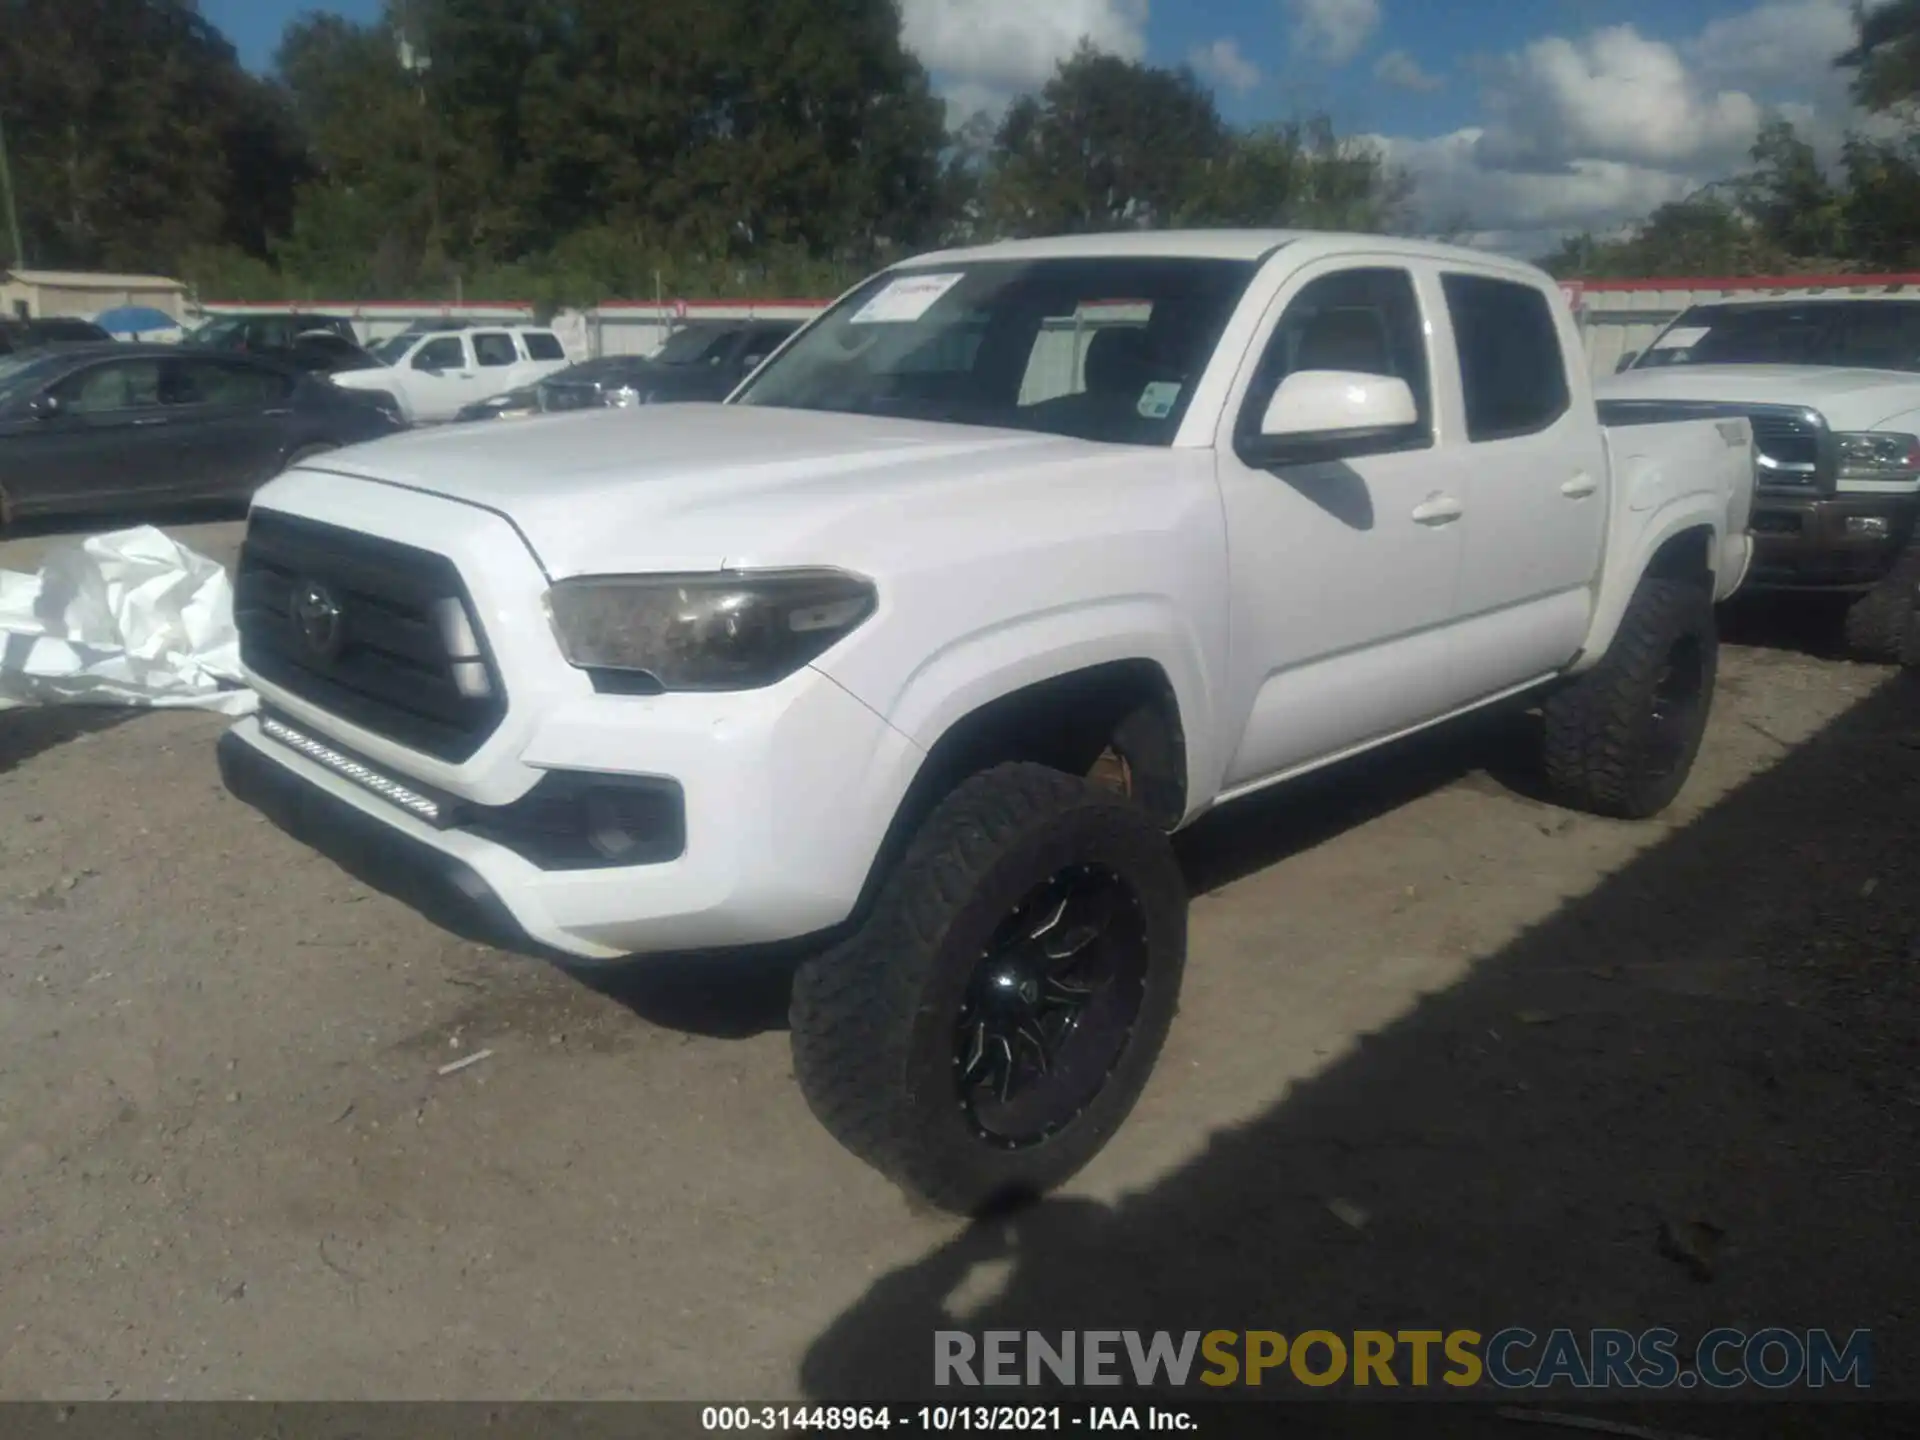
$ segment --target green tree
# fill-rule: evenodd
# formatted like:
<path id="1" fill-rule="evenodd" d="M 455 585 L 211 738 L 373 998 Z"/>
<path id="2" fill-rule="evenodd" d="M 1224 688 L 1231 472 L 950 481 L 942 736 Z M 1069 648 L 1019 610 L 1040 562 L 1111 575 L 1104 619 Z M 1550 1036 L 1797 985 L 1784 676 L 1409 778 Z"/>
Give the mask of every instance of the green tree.
<path id="1" fill-rule="evenodd" d="M 1189 199 L 1194 173 L 1226 161 L 1230 139 L 1210 94 L 1189 71 L 1153 67 L 1083 48 L 1060 66 L 1039 95 L 1015 101 L 1000 125 L 982 205 L 984 223 L 994 234 L 1025 235 L 1156 227 L 1176 222 Z"/>
<path id="2" fill-rule="evenodd" d="M 4 108 L 24 239 L 30 260 L 40 264 L 171 269 L 196 250 L 228 245 L 261 253 L 271 232 L 285 226 L 303 161 L 297 139 L 276 95 L 242 70 L 230 45 L 184 0 L 0 0 L 0 107 Z"/>
<path id="3" fill-rule="evenodd" d="M 1393 170 L 1375 147 L 1337 137 L 1327 117 L 1269 125 L 1230 135 L 1221 156 L 1195 170 L 1176 214 L 1180 224 L 1380 231 L 1405 222 L 1410 185 L 1405 176 Z"/>
<path id="4" fill-rule="evenodd" d="M 1883 0 L 1870 6 L 1863 4 L 1856 10 L 1857 44 L 1838 58 L 1836 64 L 1854 72 L 1853 87 L 1856 100 L 1874 112 L 1900 107 L 1920 95 L 1920 0 Z"/>

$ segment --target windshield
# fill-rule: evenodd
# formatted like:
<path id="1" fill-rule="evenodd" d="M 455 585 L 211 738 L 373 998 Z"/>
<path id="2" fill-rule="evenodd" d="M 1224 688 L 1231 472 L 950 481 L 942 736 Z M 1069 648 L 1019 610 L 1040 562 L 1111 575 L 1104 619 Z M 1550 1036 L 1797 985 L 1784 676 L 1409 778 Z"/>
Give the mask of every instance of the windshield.
<path id="1" fill-rule="evenodd" d="M 246 319 L 229 317 L 209 321 L 188 334 L 184 343 L 195 346 L 224 347 L 245 335 Z"/>
<path id="2" fill-rule="evenodd" d="M 1920 373 L 1920 302 L 1864 301 L 1821 301 L 1800 303 L 1722 304 L 1693 307 L 1659 337 L 1633 368 L 1655 368 L 1678 365 L 1781 364 L 1868 368 Z"/>
<path id="3" fill-rule="evenodd" d="M 650 358 L 653 363 L 666 366 L 684 366 L 698 364 L 710 358 L 719 359 L 717 352 L 722 341 L 734 332 L 704 329 L 683 329 L 672 334 Z"/>
<path id="4" fill-rule="evenodd" d="M 375 343 L 368 348 L 368 352 L 385 365 L 392 366 L 397 364 L 420 338 L 420 334 L 409 330 Z"/>
<path id="5" fill-rule="evenodd" d="M 1257 267 L 1251 262 L 1168 258 L 1071 258 L 1028 261 L 996 261 L 887 273 L 850 295 L 758 373 L 736 403 L 878 415 L 1037 431 L 1115 443 L 1169 446 L 1222 331 Z"/>
<path id="6" fill-rule="evenodd" d="M 57 359 L 42 353 L 29 353 L 0 358 L 0 408 L 11 408 L 20 401 L 38 392 L 49 376 L 57 367 Z"/>

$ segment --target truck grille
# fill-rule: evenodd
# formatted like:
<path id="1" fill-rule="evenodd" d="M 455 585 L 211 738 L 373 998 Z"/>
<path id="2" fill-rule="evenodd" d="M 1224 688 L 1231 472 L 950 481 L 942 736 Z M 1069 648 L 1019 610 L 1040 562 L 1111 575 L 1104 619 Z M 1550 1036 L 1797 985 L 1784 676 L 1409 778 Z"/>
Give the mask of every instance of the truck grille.
<path id="1" fill-rule="evenodd" d="M 558 384 L 547 383 L 541 387 L 544 411 L 563 412 L 600 408 L 604 403 L 601 387 L 594 383 L 565 382 Z"/>
<path id="2" fill-rule="evenodd" d="M 459 762 L 474 754 L 502 721 L 507 701 L 458 571 L 449 559 L 424 550 L 305 519 L 257 509 L 251 518 L 241 553 L 235 590 L 235 615 L 243 662 L 260 677 L 358 726 L 445 760 Z"/>
<path id="3" fill-rule="evenodd" d="M 1811 490 L 1818 487 L 1821 453 L 1822 430 L 1815 417 L 1797 412 L 1764 411 L 1752 413 L 1749 417 L 1759 453 L 1759 484 L 1766 488 Z"/>

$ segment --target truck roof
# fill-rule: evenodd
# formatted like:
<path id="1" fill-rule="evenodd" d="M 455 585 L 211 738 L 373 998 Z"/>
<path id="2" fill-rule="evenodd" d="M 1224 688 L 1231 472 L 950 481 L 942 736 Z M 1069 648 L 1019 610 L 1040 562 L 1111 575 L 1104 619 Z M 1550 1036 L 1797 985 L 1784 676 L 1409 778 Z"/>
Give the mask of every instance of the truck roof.
<path id="1" fill-rule="evenodd" d="M 1380 234 L 1278 229 L 1193 229 L 1102 233 L 997 242 L 979 246 L 955 248 L 916 256 L 903 264 L 920 265 L 994 260 L 1096 257 L 1189 258 L 1259 261 L 1283 246 L 1310 249 L 1315 255 L 1357 252 L 1448 261 L 1482 271 L 1522 273 L 1537 281 L 1545 276 L 1536 266 L 1486 251 Z"/>

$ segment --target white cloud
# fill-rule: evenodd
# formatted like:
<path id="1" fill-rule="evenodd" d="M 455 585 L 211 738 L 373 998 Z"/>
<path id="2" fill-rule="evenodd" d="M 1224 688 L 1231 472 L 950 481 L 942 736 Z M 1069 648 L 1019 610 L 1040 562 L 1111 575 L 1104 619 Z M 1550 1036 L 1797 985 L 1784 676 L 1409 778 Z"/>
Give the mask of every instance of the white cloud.
<path id="1" fill-rule="evenodd" d="M 1683 50 L 1707 84 L 1755 90 L 1800 89 L 1812 81 L 1815 89 L 1844 90 L 1847 76 L 1833 65 L 1834 58 L 1854 43 L 1853 0 L 1776 0 L 1739 15 L 1713 20 Z"/>
<path id="2" fill-rule="evenodd" d="M 1489 122 L 1479 144 L 1482 159 L 1496 167 L 1554 169 L 1580 157 L 1670 167 L 1735 158 L 1750 144 L 1762 117 L 1762 106 L 1743 90 L 1708 91 L 1690 71 L 1674 46 L 1642 37 L 1632 26 L 1612 26 L 1577 41 L 1559 37 L 1540 40 L 1494 64 L 1485 99 Z"/>
<path id="3" fill-rule="evenodd" d="M 1482 65 L 1481 122 L 1435 138 L 1378 137 L 1376 142 L 1416 180 L 1415 202 L 1429 227 L 1467 220 L 1490 244 L 1535 254 L 1572 230 L 1613 231 L 1744 167 L 1759 126 L 1769 114 L 1782 115 L 1829 154 L 1845 127 L 1858 121 L 1848 102 L 1845 79 L 1831 64 L 1851 35 L 1850 0 L 1767 0 L 1747 11 L 1714 20 L 1690 38 L 1669 42 L 1647 37 L 1630 25 L 1607 26 L 1579 36 L 1547 36 Z M 1393 84 L 1384 56 L 1375 74 Z"/>
<path id="4" fill-rule="evenodd" d="M 1260 68 L 1244 56 L 1236 39 L 1222 38 L 1208 46 L 1195 48 L 1189 55 L 1189 64 L 1197 74 L 1219 88 L 1245 93 L 1257 87 L 1263 78 Z"/>
<path id="5" fill-rule="evenodd" d="M 1446 87 L 1445 77 L 1426 71 L 1414 57 L 1405 50 L 1396 49 L 1383 54 L 1376 63 L 1373 72 L 1376 79 L 1395 88 L 1424 93 L 1432 93 Z"/>
<path id="6" fill-rule="evenodd" d="M 1381 25 L 1380 0 L 1285 0 L 1285 7 L 1293 19 L 1293 39 L 1296 47 L 1336 67 L 1348 63 L 1365 48 Z"/>
<path id="7" fill-rule="evenodd" d="M 1015 94 L 1039 88 L 1082 42 L 1132 61 L 1145 58 L 1148 0 L 902 0 L 903 40 L 932 73 L 954 116 L 1002 109 Z"/>

